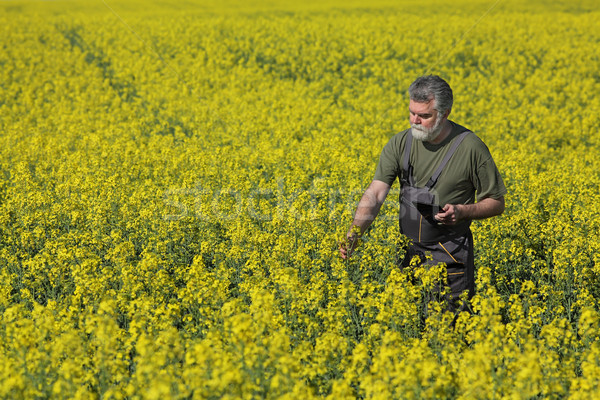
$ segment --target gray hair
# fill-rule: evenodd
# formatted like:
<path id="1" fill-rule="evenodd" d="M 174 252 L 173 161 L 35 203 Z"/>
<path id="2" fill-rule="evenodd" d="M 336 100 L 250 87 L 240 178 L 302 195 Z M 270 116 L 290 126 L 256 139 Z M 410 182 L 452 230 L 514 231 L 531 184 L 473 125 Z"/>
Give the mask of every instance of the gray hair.
<path id="1" fill-rule="evenodd" d="M 426 75 L 418 78 L 410 85 L 409 90 L 410 99 L 417 102 L 428 102 L 435 99 L 435 104 L 434 108 L 440 113 L 444 113 L 447 111 L 451 110 L 453 102 L 453 93 L 448 83 L 437 75 Z"/>

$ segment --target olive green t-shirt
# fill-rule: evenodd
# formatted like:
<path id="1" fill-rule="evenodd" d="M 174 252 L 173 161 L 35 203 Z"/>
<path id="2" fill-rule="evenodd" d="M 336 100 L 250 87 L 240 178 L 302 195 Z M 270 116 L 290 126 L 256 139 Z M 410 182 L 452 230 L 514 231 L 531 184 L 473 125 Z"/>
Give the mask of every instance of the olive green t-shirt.
<path id="1" fill-rule="evenodd" d="M 459 146 L 442 172 L 432 191 L 436 196 L 436 200 L 441 207 L 447 204 L 470 204 L 488 197 L 498 199 L 506 194 L 506 189 L 499 172 L 486 145 L 474 133 L 470 132 Z M 467 129 L 451 121 L 452 131 L 442 143 L 435 144 L 413 139 L 410 154 L 410 163 L 413 167 L 413 178 L 417 187 L 424 187 L 433 174 L 458 135 Z M 393 136 L 383 149 L 375 174 L 374 179 L 384 182 L 391 186 L 397 177 L 402 175 L 402 159 L 407 135 L 411 130 L 406 130 Z"/>

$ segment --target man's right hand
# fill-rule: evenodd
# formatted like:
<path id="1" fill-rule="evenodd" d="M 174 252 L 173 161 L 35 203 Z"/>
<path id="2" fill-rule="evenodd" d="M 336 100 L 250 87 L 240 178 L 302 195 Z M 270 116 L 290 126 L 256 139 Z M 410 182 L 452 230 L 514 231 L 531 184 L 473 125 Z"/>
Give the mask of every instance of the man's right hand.
<path id="1" fill-rule="evenodd" d="M 340 255 L 342 259 L 346 259 L 350 257 L 355 249 L 359 244 L 360 238 L 357 234 L 348 234 L 345 240 L 339 241 L 339 247 Z"/>

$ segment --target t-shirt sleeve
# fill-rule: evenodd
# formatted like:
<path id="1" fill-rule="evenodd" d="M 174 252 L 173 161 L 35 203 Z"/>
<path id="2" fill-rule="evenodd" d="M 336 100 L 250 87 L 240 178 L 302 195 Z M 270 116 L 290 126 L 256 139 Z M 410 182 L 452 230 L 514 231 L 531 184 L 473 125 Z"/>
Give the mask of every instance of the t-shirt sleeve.
<path id="1" fill-rule="evenodd" d="M 475 175 L 475 185 L 477 193 L 477 201 L 487 198 L 491 198 L 498 199 L 505 195 L 507 191 L 499 171 L 490 155 L 477 169 Z"/>
<path id="2" fill-rule="evenodd" d="M 390 139 L 383 149 L 380 156 L 378 165 L 375 172 L 374 180 L 382 181 L 391 186 L 394 182 L 400 171 L 400 159 L 399 155 L 400 151 L 400 136 L 396 135 Z"/>

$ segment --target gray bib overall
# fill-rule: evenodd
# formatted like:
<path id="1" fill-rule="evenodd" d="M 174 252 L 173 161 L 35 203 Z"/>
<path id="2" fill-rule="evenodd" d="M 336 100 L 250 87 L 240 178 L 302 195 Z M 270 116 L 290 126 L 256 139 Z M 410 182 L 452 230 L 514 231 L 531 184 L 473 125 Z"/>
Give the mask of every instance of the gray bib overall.
<path id="1" fill-rule="evenodd" d="M 433 217 L 443 204 L 438 205 L 435 195 L 432 191 L 440 175 L 462 141 L 470 131 L 465 131 L 458 135 L 432 176 L 424 187 L 417 187 L 413 174 L 413 168 L 410 164 L 410 152 L 413 139 L 411 131 L 408 131 L 402 162 L 402 167 L 400 203 L 400 231 L 412 240 L 408 246 L 405 257 L 401 264 L 402 268 L 408 267 L 412 258 L 418 255 L 421 259 L 421 263 L 434 265 L 442 262 L 446 264 L 448 273 L 448 284 L 451 290 L 451 297 L 455 299 L 465 290 L 469 290 L 471 296 L 474 290 L 474 261 L 470 221 L 464 221 L 453 226 L 439 224 Z M 430 205 L 419 210 L 415 203 Z M 429 253 L 433 257 L 427 261 L 425 255 Z"/>

